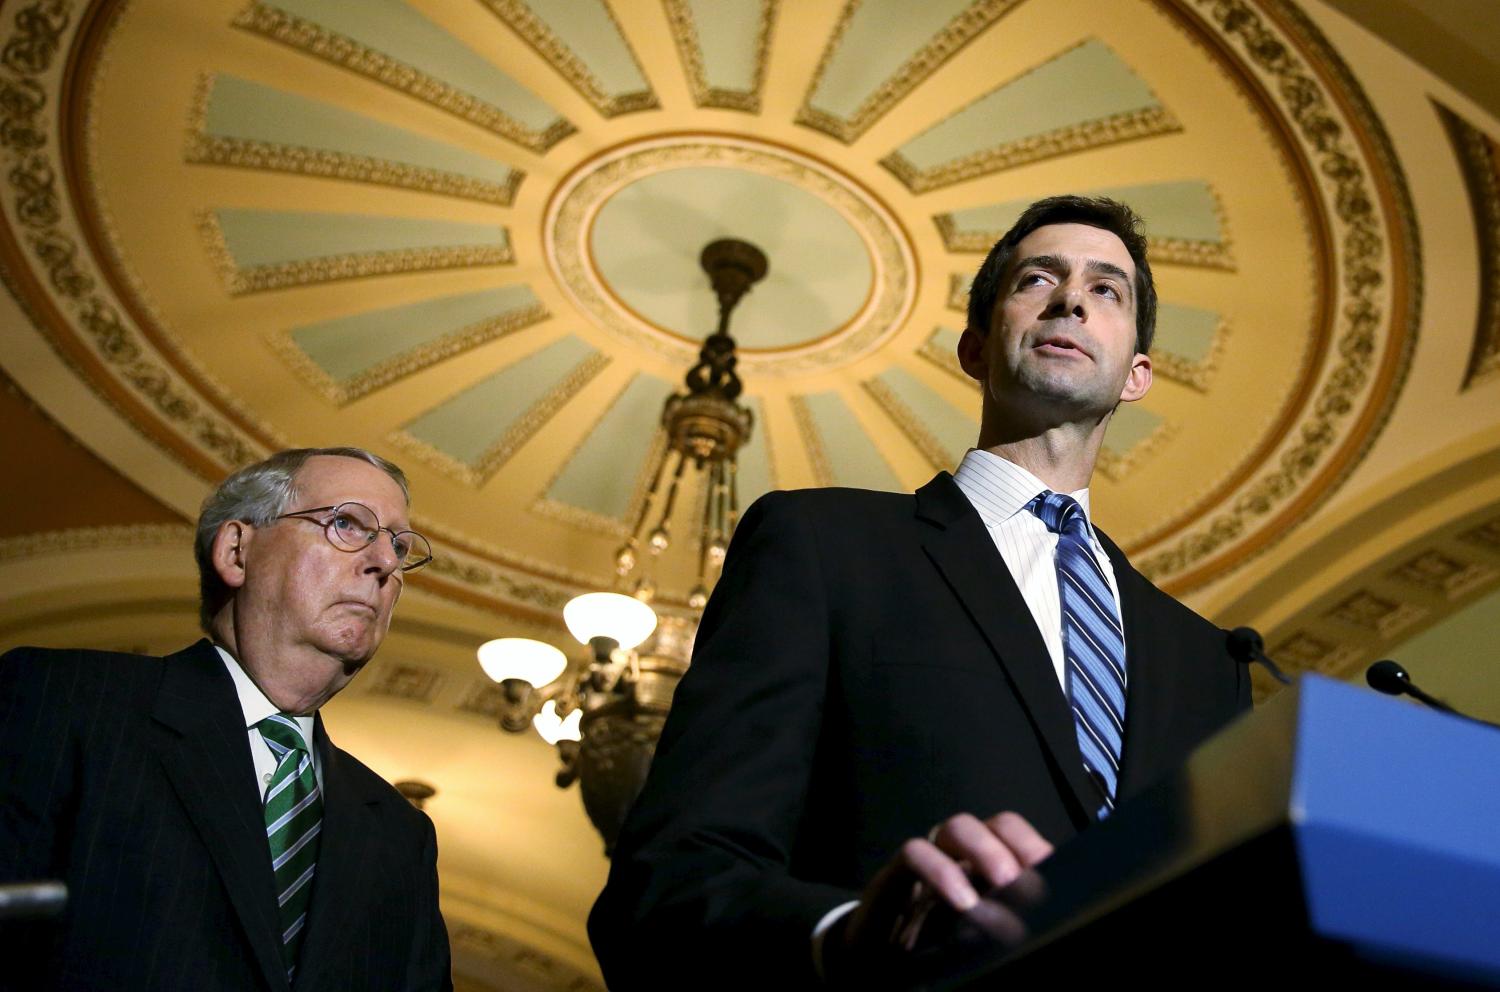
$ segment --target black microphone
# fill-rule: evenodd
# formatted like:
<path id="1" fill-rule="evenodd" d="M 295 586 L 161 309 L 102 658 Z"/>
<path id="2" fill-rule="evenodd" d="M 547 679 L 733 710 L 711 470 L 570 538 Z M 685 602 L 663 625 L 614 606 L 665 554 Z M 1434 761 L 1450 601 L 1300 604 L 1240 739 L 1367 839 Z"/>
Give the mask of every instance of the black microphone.
<path id="1" fill-rule="evenodd" d="M 1226 642 L 1230 655 L 1237 661 L 1247 666 L 1259 661 L 1274 678 L 1283 685 L 1292 685 L 1291 680 L 1264 651 L 1264 642 L 1262 636 L 1253 628 L 1242 626 L 1226 631 Z"/>
<path id="2" fill-rule="evenodd" d="M 1395 696 L 1408 695 L 1439 711 L 1455 714 L 1454 708 L 1440 700 L 1424 692 L 1411 681 L 1409 673 L 1397 661 L 1386 659 L 1377 661 L 1370 665 L 1366 672 L 1366 681 L 1373 688 L 1383 693 Z"/>

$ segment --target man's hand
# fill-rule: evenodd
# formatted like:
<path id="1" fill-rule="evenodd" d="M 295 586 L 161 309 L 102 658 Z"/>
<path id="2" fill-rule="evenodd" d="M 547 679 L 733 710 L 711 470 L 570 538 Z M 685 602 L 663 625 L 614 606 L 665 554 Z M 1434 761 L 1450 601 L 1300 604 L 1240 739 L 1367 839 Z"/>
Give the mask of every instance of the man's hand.
<path id="1" fill-rule="evenodd" d="M 874 877 L 838 935 L 830 934 L 837 946 L 827 957 L 831 977 L 852 976 L 914 949 L 931 912 L 944 905 L 997 941 L 1007 944 L 1019 943 L 1025 936 L 1024 924 L 1011 909 L 992 899 L 982 898 L 979 890 L 1004 889 L 1023 902 L 1040 896 L 1039 877 L 1027 871 L 1050 855 L 1054 848 L 1023 817 L 1006 811 L 983 821 L 970 814 L 957 814 L 935 827 L 926 839 L 914 838 L 905 842 L 892 860 Z"/>

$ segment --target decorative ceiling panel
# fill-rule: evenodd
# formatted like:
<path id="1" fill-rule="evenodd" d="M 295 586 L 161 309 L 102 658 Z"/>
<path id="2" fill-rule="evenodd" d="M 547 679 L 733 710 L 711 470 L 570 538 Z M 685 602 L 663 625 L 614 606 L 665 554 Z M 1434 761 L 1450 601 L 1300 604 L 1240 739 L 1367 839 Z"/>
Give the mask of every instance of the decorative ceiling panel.
<path id="1" fill-rule="evenodd" d="M 700 106 L 759 112 L 768 56 L 770 34 L 774 24 L 778 0 L 663 0 L 678 51 L 695 103 Z"/>
<path id="2" fill-rule="evenodd" d="M 483 0 L 503 20 L 542 55 L 604 116 L 657 108 L 659 104 L 615 18 L 603 0 Z"/>
<path id="3" fill-rule="evenodd" d="M 1465 389 L 1500 373 L 1500 141 L 1435 101 L 1434 106 L 1453 144 L 1464 178 L 1478 242 L 1479 279 L 1478 312 L 1469 363 L 1464 380 Z"/>
<path id="4" fill-rule="evenodd" d="M 320 101 L 218 72 L 205 77 L 192 116 L 187 159 L 192 162 L 274 170 L 368 182 L 464 197 L 504 205 L 510 203 L 524 173 L 498 160 L 430 139 Z"/>
<path id="5" fill-rule="evenodd" d="M 894 365 L 863 384 L 868 392 L 931 464 L 934 469 L 952 470 L 978 438 L 979 420 L 972 401 L 964 408 L 955 406 L 941 394 L 905 369 Z"/>
<path id="6" fill-rule="evenodd" d="M 798 428 L 812 463 L 814 475 L 820 486 L 847 486 L 896 492 L 905 489 L 862 424 L 839 393 L 830 391 L 791 397 Z"/>

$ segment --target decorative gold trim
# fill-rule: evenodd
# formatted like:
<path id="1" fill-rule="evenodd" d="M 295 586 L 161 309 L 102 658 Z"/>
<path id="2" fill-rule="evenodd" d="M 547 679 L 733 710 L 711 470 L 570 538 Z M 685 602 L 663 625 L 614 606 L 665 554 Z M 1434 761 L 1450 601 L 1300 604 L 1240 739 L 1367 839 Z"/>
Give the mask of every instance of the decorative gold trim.
<path id="1" fill-rule="evenodd" d="M 849 144 L 971 41 L 1022 0 L 978 0 L 956 16 L 863 100 L 852 116 L 846 119 L 813 107 L 811 101 L 832 61 L 859 4 L 859 0 L 849 0 L 824 50 L 794 122 L 816 129 Z"/>
<path id="2" fill-rule="evenodd" d="M 1482 563 L 1455 556 L 1440 548 L 1428 548 L 1410 557 L 1388 573 L 1390 578 L 1451 600 L 1465 595 L 1486 584 L 1494 581 L 1500 574 L 1496 569 Z"/>
<path id="3" fill-rule="evenodd" d="M 1182 127 L 1173 115 L 1163 107 L 1153 106 L 1122 113 L 1057 129 L 962 156 L 924 171 L 911 163 L 897 149 L 878 162 L 914 193 L 922 193 L 995 172 L 1062 155 L 1142 138 L 1180 131 Z"/>
<path id="4" fill-rule="evenodd" d="M 952 273 L 949 278 L 948 292 L 946 304 L 949 308 L 967 315 L 969 291 L 972 283 L 972 276 L 958 273 Z"/>
<path id="5" fill-rule="evenodd" d="M 133 548 L 170 547 L 186 551 L 192 546 L 195 530 L 191 524 L 139 524 L 73 528 L 0 538 L 0 562 L 65 553 Z"/>
<path id="6" fill-rule="evenodd" d="M 493 105 L 388 55 L 260 0 L 253 0 L 232 22 L 233 26 L 260 35 L 379 82 L 541 154 L 577 129 L 560 116 L 542 131 L 532 130 Z"/>
<path id="7" fill-rule="evenodd" d="M 400 430 L 388 436 L 392 442 L 430 466 L 475 488 L 479 487 L 565 405 L 610 363 L 610 356 L 596 352 L 581 362 L 522 414 L 471 464 L 460 461 L 428 443 Z"/>
<path id="8" fill-rule="evenodd" d="M 18 250 L 23 243 L 47 278 L 47 286 L 71 308 L 74 322 L 92 346 L 82 349 L 108 366 L 131 390 L 125 394 L 179 427 L 189 437 L 230 467 L 247 464 L 256 458 L 253 447 L 220 417 L 204 411 L 198 400 L 142 345 L 112 302 L 100 291 L 95 276 L 80 263 L 80 244 L 64 224 L 64 203 L 58 191 L 58 174 L 50 155 L 55 148 L 47 128 L 53 116 L 45 112 L 48 93 L 43 83 L 72 20 L 73 4 L 65 0 L 38 0 L 14 15 L 15 32 L 6 38 L 0 57 L 0 81 L 6 96 L 0 103 L 0 145 L 4 150 L 6 184 L 15 198 L 16 228 L 8 228 Z M 36 326 L 47 326 L 26 293 L 21 275 L 0 266 L 0 276 Z M 75 357 L 54 341 L 65 362 L 76 367 Z M 187 463 L 202 470 L 194 458 Z"/>
<path id="9" fill-rule="evenodd" d="M 206 127 L 207 109 L 215 77 L 205 72 L 199 78 L 190 115 L 184 160 L 191 163 L 274 171 L 389 186 L 507 206 L 511 204 L 525 173 L 511 166 L 505 183 L 497 183 L 470 176 L 398 161 L 331 150 L 210 134 Z"/>
<path id="10" fill-rule="evenodd" d="M 1235 271 L 1236 267 L 1231 248 L 1231 243 L 1227 236 L 1218 241 L 1207 241 L 1179 238 L 1153 236 L 1148 238 L 1148 256 L 1153 263 L 1167 263 L 1195 267 Z M 933 220 L 948 252 L 987 254 L 1004 233 L 991 231 L 960 231 L 951 213 L 934 215 Z M 956 288 L 950 285 L 950 306 Z M 1224 220 L 1220 211 L 1221 227 Z"/>
<path id="11" fill-rule="evenodd" d="M 523 0 L 481 0 L 487 6 L 548 62 L 592 105 L 606 118 L 632 112 L 658 108 L 660 104 L 648 81 L 646 90 L 617 94 L 606 93 L 602 83 L 572 49 L 563 42 L 530 8 Z M 644 82 L 647 78 L 640 63 L 607 3 L 600 3 L 615 28 L 632 62 Z"/>
<path id="12" fill-rule="evenodd" d="M 954 351 L 938 345 L 936 339 L 939 328 L 926 338 L 916 354 L 957 379 L 976 392 L 980 392 L 980 384 L 964 371 Z"/>
<path id="13" fill-rule="evenodd" d="M 199 211 L 199 230 L 210 258 L 230 293 L 236 295 L 372 276 L 513 263 L 514 257 L 508 241 L 503 245 L 481 246 L 444 246 L 335 255 L 240 268 L 229 250 L 214 210 Z"/>
<path id="14" fill-rule="evenodd" d="M 1115 452 L 1107 447 L 1101 446 L 1096 463 L 1096 469 L 1107 478 L 1114 482 L 1120 482 L 1168 443 L 1176 434 L 1178 429 L 1175 423 L 1163 420 L 1144 438 L 1122 453 Z"/>
<path id="15" fill-rule="evenodd" d="M 638 178 L 680 166 L 737 168 L 782 180 L 818 196 L 851 222 L 872 255 L 875 288 L 863 307 L 845 326 L 806 344 L 773 350 L 740 352 L 739 369 L 754 375 L 802 375 L 847 363 L 870 352 L 900 328 L 915 299 L 916 259 L 898 223 L 879 202 L 849 178 L 791 150 L 742 138 L 691 135 L 652 138 L 613 149 L 579 167 L 558 189 L 548 207 L 543 226 L 544 253 L 559 283 L 580 309 L 629 342 L 675 362 L 691 363 L 702 344 L 650 324 L 620 305 L 606 289 L 593 264 L 588 245 L 589 229 L 600 205 L 616 191 Z"/>
<path id="16" fill-rule="evenodd" d="M 1201 359 L 1194 361 L 1154 345 L 1151 357 L 1153 374 L 1186 386 L 1200 392 L 1207 392 L 1209 386 L 1219 370 L 1231 331 L 1230 321 L 1221 316 L 1213 334 L 1208 353 Z"/>
<path id="17" fill-rule="evenodd" d="M 798 431 L 808 455 L 810 466 L 817 487 L 828 487 L 836 485 L 822 436 L 804 396 L 794 395 L 789 398 Z"/>
<path id="18" fill-rule="evenodd" d="M 498 963 L 504 969 L 522 972 L 541 987 L 579 992 L 605 992 L 604 987 L 569 963 L 518 940 L 508 934 L 482 928 L 450 916 L 446 924 L 454 949 L 475 957 Z"/>
<path id="19" fill-rule="evenodd" d="M 918 449 L 934 468 L 951 470 L 958 463 L 963 454 L 948 451 L 911 409 L 885 382 L 876 378 L 861 382 L 867 392 Z"/>
<path id="20" fill-rule="evenodd" d="M 1477 257 L 1479 268 L 1478 310 L 1473 345 L 1461 392 L 1500 373 L 1500 161 L 1494 140 L 1443 105 L 1433 101 L 1433 105 L 1449 136 L 1462 172 L 1470 204 L 1478 246 Z"/>
<path id="21" fill-rule="evenodd" d="M 305 382 L 327 400 L 337 406 L 342 406 L 373 391 L 453 356 L 548 319 L 550 315 L 543 305 L 537 304 L 509 311 L 469 325 L 390 358 L 346 379 L 334 379 L 297 344 L 291 329 L 281 329 L 268 332 L 266 338 L 271 348 Z"/>
<path id="22" fill-rule="evenodd" d="M 691 9 L 686 0 L 663 0 L 673 38 L 695 104 L 701 107 L 737 110 L 752 113 L 760 113 L 766 69 L 769 55 L 769 41 L 776 17 L 778 0 L 762 0 L 755 47 L 753 84 L 749 90 L 734 90 L 712 87 L 707 82 L 700 43 Z"/>

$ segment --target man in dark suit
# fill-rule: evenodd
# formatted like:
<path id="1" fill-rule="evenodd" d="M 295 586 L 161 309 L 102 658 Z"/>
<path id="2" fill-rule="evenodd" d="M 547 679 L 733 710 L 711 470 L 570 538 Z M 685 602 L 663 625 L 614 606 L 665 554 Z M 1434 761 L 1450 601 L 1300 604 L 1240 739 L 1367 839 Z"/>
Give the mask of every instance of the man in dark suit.
<path id="1" fill-rule="evenodd" d="M 435 832 L 429 819 L 360 762 L 331 743 L 317 712 L 374 654 L 387 630 L 406 572 L 431 558 L 427 542 L 409 530 L 407 481 L 399 468 L 359 448 L 287 450 L 232 475 L 205 501 L 196 542 L 206 640 L 165 658 L 75 650 L 17 649 L 0 658 L 0 882 L 60 878 L 69 888 L 63 917 L 44 926 L 7 927 L 0 987 L 140 990 L 451 989 L 448 942 L 438 907 Z"/>
<path id="2" fill-rule="evenodd" d="M 991 252 L 975 281 L 958 358 L 984 389 L 980 439 L 953 477 L 943 472 L 912 496 L 845 490 L 774 493 L 753 505 L 739 526 L 644 788 L 617 844 L 609 881 L 590 918 L 590 935 L 611 987 L 793 987 L 843 979 L 878 988 L 884 967 L 911 947 L 930 906 L 940 902 L 1004 929 L 1007 920 L 981 892 L 1004 885 L 1186 757 L 1189 751 L 1249 704 L 1249 677 L 1226 653 L 1223 632 L 1154 588 L 1087 519 L 1089 479 L 1113 409 L 1143 396 L 1150 385 L 1155 294 L 1138 217 L 1113 201 L 1059 196 L 1033 205 Z"/>

